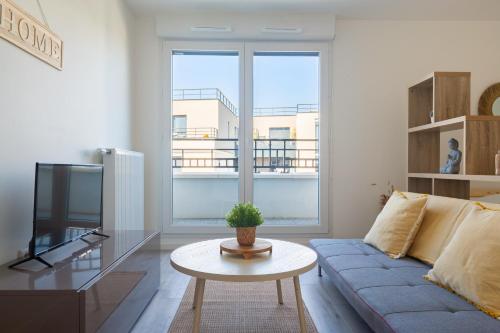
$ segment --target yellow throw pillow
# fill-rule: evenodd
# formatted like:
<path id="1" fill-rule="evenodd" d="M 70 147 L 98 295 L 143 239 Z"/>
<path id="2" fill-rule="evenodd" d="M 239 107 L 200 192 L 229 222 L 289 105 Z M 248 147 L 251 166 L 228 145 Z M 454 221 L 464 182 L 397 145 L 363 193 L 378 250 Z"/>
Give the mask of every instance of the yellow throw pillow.
<path id="1" fill-rule="evenodd" d="M 435 263 L 434 267 L 425 277 L 429 280 L 456 293 L 475 305 L 481 310 L 500 320 L 500 211 L 491 209 L 478 203 L 476 208 L 472 210 L 462 223 L 449 243 Z"/>
<path id="2" fill-rule="evenodd" d="M 371 229 L 365 237 L 364 242 L 373 246 L 384 252 L 393 258 L 399 258 L 405 256 L 413 241 L 422 221 L 425 212 L 425 208 L 427 201 L 427 196 L 421 196 L 417 198 L 411 199 L 406 196 L 403 193 L 395 191 L 391 196 L 382 211 L 376 219 L 374 224 Z"/>
<path id="3" fill-rule="evenodd" d="M 433 265 L 451 239 L 457 228 L 463 220 L 470 210 L 471 201 L 467 200 L 429 195 L 425 211 L 425 215 L 417 234 L 407 254 L 407 255 L 418 259 L 431 265 Z M 405 193 L 409 198 L 416 197 L 414 193 Z"/>

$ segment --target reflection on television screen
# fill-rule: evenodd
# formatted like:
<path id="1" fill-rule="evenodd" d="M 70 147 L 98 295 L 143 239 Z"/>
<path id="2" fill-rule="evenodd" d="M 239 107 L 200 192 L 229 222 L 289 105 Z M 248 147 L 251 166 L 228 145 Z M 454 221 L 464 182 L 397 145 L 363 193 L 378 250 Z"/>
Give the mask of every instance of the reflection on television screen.
<path id="1" fill-rule="evenodd" d="M 39 254 L 66 242 L 73 240 L 101 226 L 102 222 L 102 177 L 103 171 L 102 166 L 85 166 L 69 165 L 37 164 L 35 203 L 34 254 Z"/>

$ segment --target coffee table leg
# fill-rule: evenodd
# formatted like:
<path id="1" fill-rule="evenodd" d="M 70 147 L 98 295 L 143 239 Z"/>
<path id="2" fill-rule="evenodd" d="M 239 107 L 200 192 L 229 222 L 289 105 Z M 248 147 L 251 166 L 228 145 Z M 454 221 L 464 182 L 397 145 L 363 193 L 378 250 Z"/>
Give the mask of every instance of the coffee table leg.
<path id="1" fill-rule="evenodd" d="M 277 290 L 278 299 L 278 303 L 282 305 L 283 303 L 282 290 L 281 286 L 281 282 L 280 280 L 276 280 Z"/>
<path id="2" fill-rule="evenodd" d="M 298 314 L 300 325 L 300 332 L 302 333 L 306 333 L 305 317 L 304 312 L 304 307 L 302 298 L 300 285 L 299 276 L 294 276 L 293 278 L 295 290 L 298 313 Z"/>
<path id="3" fill-rule="evenodd" d="M 201 310 L 204 296 L 205 279 L 197 279 L 198 293 L 194 292 L 196 293 L 195 306 L 195 312 L 193 329 L 193 333 L 199 333 L 200 331 Z"/>
<path id="4" fill-rule="evenodd" d="M 196 279 L 195 288 L 195 292 L 193 302 L 192 308 L 195 309 L 196 307 L 197 296 L 199 292 L 199 288 L 200 280 L 198 279 Z"/>

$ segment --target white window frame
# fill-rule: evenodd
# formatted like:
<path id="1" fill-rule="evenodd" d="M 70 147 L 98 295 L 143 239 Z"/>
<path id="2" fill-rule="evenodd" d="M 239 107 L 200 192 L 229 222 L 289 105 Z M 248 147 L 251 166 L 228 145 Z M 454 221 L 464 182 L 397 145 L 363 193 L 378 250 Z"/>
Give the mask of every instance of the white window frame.
<path id="1" fill-rule="evenodd" d="M 253 56 L 256 51 L 297 52 L 320 52 L 320 66 L 319 70 L 320 84 L 319 100 L 320 110 L 320 137 L 319 208 L 319 224 L 309 226 L 269 226 L 263 225 L 258 228 L 261 235 L 285 235 L 325 234 L 329 233 L 329 217 L 330 155 L 331 121 L 330 112 L 332 103 L 331 84 L 331 42 L 261 42 L 257 43 L 239 42 L 185 41 L 165 41 L 163 45 L 162 69 L 163 95 L 161 106 L 166 104 L 166 108 L 160 108 L 160 120 L 162 124 L 162 141 L 160 145 L 162 157 L 162 229 L 164 233 L 171 234 L 204 235 L 231 235 L 235 232 L 226 226 L 181 226 L 173 224 L 172 213 L 172 164 L 171 160 L 172 92 L 172 53 L 177 50 L 208 51 L 235 51 L 239 53 L 239 143 L 240 152 L 239 161 L 239 202 L 251 202 L 253 190 L 253 83 Z"/>

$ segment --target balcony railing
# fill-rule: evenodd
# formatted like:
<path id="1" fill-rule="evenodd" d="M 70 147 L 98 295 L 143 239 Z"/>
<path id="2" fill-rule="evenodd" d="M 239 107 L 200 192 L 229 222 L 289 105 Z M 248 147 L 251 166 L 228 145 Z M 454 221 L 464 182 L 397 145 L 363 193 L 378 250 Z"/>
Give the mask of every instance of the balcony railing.
<path id="1" fill-rule="evenodd" d="M 292 116 L 298 113 L 303 113 L 318 112 L 318 104 L 298 104 L 294 107 L 276 107 L 258 108 L 254 108 L 253 116 Z"/>
<path id="2" fill-rule="evenodd" d="M 174 101 L 185 100 L 218 100 L 222 103 L 236 116 L 238 116 L 238 108 L 217 88 L 199 88 L 195 89 L 174 89 L 172 93 L 172 98 Z M 291 116 L 300 113 L 319 112 L 318 104 L 298 104 L 293 107 L 276 107 L 254 108 L 253 113 L 254 116 Z"/>
<path id="3" fill-rule="evenodd" d="M 298 169 L 309 169 L 316 172 L 318 171 L 318 139 L 254 139 L 253 150 L 254 172 L 276 172 L 289 173 Z M 238 139 L 215 139 L 193 138 L 173 138 L 173 148 L 172 165 L 174 169 L 186 168 L 203 169 L 228 169 L 234 171 L 238 171 Z M 198 142 L 198 145 L 192 143 L 182 145 L 190 148 L 176 147 L 180 142 Z"/>
<path id="4" fill-rule="evenodd" d="M 216 138 L 218 135 L 218 128 L 208 127 L 206 128 L 174 128 L 172 134 L 174 139 L 175 138 L 187 138 L 185 137 L 192 138 Z"/>
<path id="5" fill-rule="evenodd" d="M 217 88 L 201 88 L 199 89 L 174 89 L 172 93 L 172 98 L 174 101 L 179 100 L 219 100 L 223 104 L 236 116 L 238 116 L 238 110 L 236 106 Z"/>

